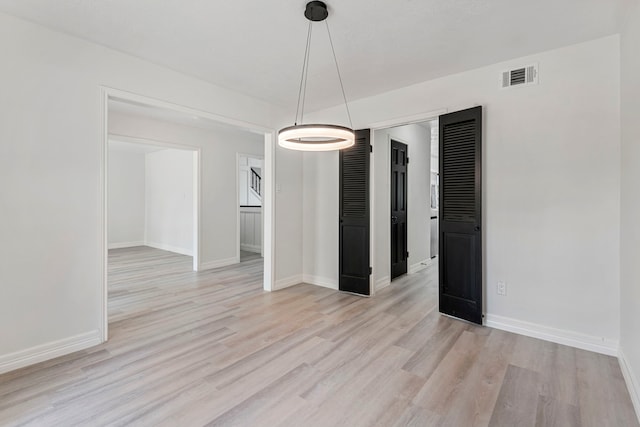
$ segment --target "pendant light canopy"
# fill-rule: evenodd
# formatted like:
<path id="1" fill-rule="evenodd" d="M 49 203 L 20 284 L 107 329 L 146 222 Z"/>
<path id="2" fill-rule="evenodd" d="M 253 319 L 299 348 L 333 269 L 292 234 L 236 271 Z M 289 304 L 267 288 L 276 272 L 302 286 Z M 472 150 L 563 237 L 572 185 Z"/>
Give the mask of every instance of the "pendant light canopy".
<path id="1" fill-rule="evenodd" d="M 321 1 L 312 1 L 307 3 L 304 15 L 309 21 L 308 33 L 299 92 L 296 114 L 293 126 L 285 127 L 278 132 L 278 142 L 280 146 L 290 149 L 304 151 L 328 151 L 344 149 L 353 146 L 355 142 L 354 134 L 343 85 L 327 21 L 328 11 L 326 4 Z M 343 126 L 328 124 L 302 124 L 303 118 L 311 40 L 313 22 L 319 22 L 325 21 L 327 31 L 341 88 L 347 114 L 351 128 Z M 301 124 L 297 124 L 299 115 Z"/>

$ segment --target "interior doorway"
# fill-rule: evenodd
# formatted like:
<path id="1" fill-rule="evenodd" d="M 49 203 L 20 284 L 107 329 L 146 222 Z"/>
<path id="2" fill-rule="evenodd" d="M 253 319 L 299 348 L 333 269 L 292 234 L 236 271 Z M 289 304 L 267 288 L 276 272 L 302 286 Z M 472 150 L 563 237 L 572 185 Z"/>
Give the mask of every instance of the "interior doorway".
<path id="1" fill-rule="evenodd" d="M 408 247 L 407 241 L 408 237 L 407 203 L 408 195 L 407 180 L 409 158 L 408 155 L 408 145 L 393 139 L 390 142 L 391 147 L 390 164 L 391 174 L 390 181 L 390 203 L 391 207 L 390 216 L 390 220 L 391 234 L 390 238 L 391 254 L 391 280 L 407 273 Z"/>
<path id="2" fill-rule="evenodd" d="M 179 148 L 155 141 L 113 136 L 108 141 L 109 161 L 107 174 L 108 194 L 108 219 L 107 230 L 109 251 L 145 246 L 184 255 L 190 258 L 193 271 L 197 271 L 199 255 L 197 243 L 198 229 L 198 206 L 200 202 L 197 186 L 199 174 L 199 151 L 195 149 Z"/>
<path id="3" fill-rule="evenodd" d="M 253 154 L 237 153 L 238 173 L 238 209 L 239 229 L 238 242 L 240 262 L 256 259 L 263 256 L 263 238 L 264 220 L 262 199 L 264 194 L 263 182 L 264 157 Z"/>
<path id="4" fill-rule="evenodd" d="M 375 195 L 371 205 L 372 219 L 372 247 L 373 267 L 372 286 L 376 292 L 391 284 L 392 280 L 405 274 L 412 274 L 427 268 L 437 269 L 432 248 L 437 239 L 437 230 L 432 229 L 433 217 L 437 217 L 437 207 L 432 205 L 433 189 L 432 177 L 437 175 L 437 171 L 432 170 L 433 163 L 437 161 L 437 117 L 428 117 L 416 122 L 372 126 L 373 143 L 372 172 L 372 191 Z"/>
<path id="5" fill-rule="evenodd" d="M 104 124 L 102 186 L 103 214 L 102 222 L 103 226 L 103 311 L 101 315 L 103 322 L 102 336 L 104 341 L 108 340 L 109 318 L 109 194 L 109 141 L 158 145 L 164 150 L 179 150 L 191 152 L 193 172 L 190 182 L 194 185 L 190 194 L 182 193 L 183 202 L 193 197 L 191 250 L 182 251 L 167 246 L 152 255 L 157 259 L 162 258 L 163 270 L 167 275 L 166 262 L 178 268 L 186 286 L 190 280 L 199 280 L 198 271 L 221 268 L 239 263 L 239 248 L 236 244 L 236 236 L 239 232 L 237 195 L 235 158 L 237 150 L 244 150 L 245 140 L 260 146 L 264 162 L 261 179 L 263 220 L 261 251 L 264 255 L 265 262 L 256 267 L 249 266 L 247 272 L 262 278 L 260 285 L 266 291 L 272 291 L 274 279 L 273 253 L 274 249 L 273 237 L 275 224 L 273 212 L 274 191 L 273 176 L 275 131 L 270 129 L 178 105 L 114 89 L 103 87 Z M 150 258 L 148 253 L 138 253 L 138 262 L 144 263 Z M 128 243 L 149 242 L 149 236 L 142 236 Z M 165 167 L 165 173 L 175 165 L 170 161 Z M 219 176 L 213 172 L 223 171 L 229 175 Z M 183 226 L 189 221 L 176 220 Z M 129 112 L 136 118 L 126 117 Z M 172 206 L 180 203 L 174 200 Z"/>

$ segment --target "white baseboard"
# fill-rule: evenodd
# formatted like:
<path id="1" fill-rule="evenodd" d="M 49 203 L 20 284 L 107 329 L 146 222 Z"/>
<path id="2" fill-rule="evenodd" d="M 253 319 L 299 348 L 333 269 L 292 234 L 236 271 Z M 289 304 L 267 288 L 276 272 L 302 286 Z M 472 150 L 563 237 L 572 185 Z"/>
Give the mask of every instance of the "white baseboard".
<path id="1" fill-rule="evenodd" d="M 389 276 L 385 276 L 375 281 L 375 290 L 378 291 L 383 289 L 387 287 L 391 284 L 391 281 Z"/>
<path id="2" fill-rule="evenodd" d="M 303 282 L 302 278 L 303 279 L 302 275 L 295 275 L 286 278 L 278 279 L 274 282 L 273 290 L 279 290 L 299 284 Z"/>
<path id="3" fill-rule="evenodd" d="M 98 345 L 102 343 L 101 334 L 99 330 L 89 332 L 52 342 L 40 345 L 16 352 L 4 355 L 0 355 L 0 374 L 21 368 L 58 357 Z"/>
<path id="4" fill-rule="evenodd" d="M 613 356 L 617 356 L 619 345 L 617 341 L 608 340 L 598 337 L 566 330 L 559 329 L 496 315 L 487 314 L 485 322 L 486 326 L 514 333 L 548 341 L 594 352 Z"/>
<path id="5" fill-rule="evenodd" d="M 417 263 L 410 265 L 408 272 L 408 274 L 413 274 L 426 268 L 430 266 L 431 264 L 431 260 L 430 258 L 421 261 Z"/>
<path id="6" fill-rule="evenodd" d="M 118 249 L 125 248 L 142 246 L 146 246 L 145 242 L 143 241 L 136 241 L 134 242 L 129 242 L 109 243 L 108 245 L 108 249 Z"/>
<path id="7" fill-rule="evenodd" d="M 622 349 L 620 347 L 618 357 L 622 373 L 626 383 L 632 402 L 635 409 L 638 420 L 640 423 L 640 377 L 636 376 L 633 371 L 624 354 Z"/>
<path id="8" fill-rule="evenodd" d="M 329 288 L 334 290 L 338 290 L 339 286 L 337 280 L 319 276 L 311 275 L 304 274 L 302 278 L 304 283 L 306 283 L 318 286 Z"/>
<path id="9" fill-rule="evenodd" d="M 147 243 L 144 245 L 154 248 L 172 252 L 180 254 L 189 256 L 193 256 L 193 249 L 182 248 L 162 243 L 150 242 L 145 242 Z"/>
<path id="10" fill-rule="evenodd" d="M 232 257 L 230 258 L 210 261 L 201 263 L 199 271 L 207 270 L 212 269 L 219 268 L 239 263 L 240 261 L 238 257 Z"/>
<path id="11" fill-rule="evenodd" d="M 255 245 L 241 244 L 240 247 L 241 250 L 256 253 L 260 253 L 262 252 L 262 248 L 258 245 Z"/>

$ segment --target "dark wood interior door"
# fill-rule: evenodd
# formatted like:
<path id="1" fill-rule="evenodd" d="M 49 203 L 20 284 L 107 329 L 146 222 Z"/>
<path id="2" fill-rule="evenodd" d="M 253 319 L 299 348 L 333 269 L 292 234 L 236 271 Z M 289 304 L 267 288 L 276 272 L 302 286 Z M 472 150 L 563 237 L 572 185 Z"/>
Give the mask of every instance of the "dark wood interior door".
<path id="1" fill-rule="evenodd" d="M 356 131 L 355 145 L 347 149 L 341 150 L 339 154 L 339 290 L 364 295 L 370 295 L 370 210 L 369 206 L 370 200 L 369 182 L 370 166 L 370 131 L 366 129 Z"/>
<path id="2" fill-rule="evenodd" d="M 391 279 L 407 273 L 408 246 L 407 245 L 407 182 L 408 154 L 408 146 L 395 140 L 391 140 L 391 210 L 390 214 L 391 226 Z"/>
<path id="3" fill-rule="evenodd" d="M 481 213 L 482 209 L 482 106 L 444 115 L 439 118 L 440 196 L 439 226 L 440 230 L 439 251 L 439 308 L 440 312 L 479 324 L 483 324 L 483 293 Z"/>

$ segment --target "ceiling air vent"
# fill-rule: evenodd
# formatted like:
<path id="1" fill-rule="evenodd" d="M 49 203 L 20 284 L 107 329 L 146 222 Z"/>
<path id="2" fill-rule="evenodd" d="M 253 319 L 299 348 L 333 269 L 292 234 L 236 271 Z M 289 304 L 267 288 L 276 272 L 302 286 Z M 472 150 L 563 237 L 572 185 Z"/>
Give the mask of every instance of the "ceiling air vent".
<path id="1" fill-rule="evenodd" d="M 501 73 L 501 86 L 503 89 L 512 87 L 529 85 L 538 83 L 538 64 L 533 64 L 527 66 L 506 71 Z"/>

